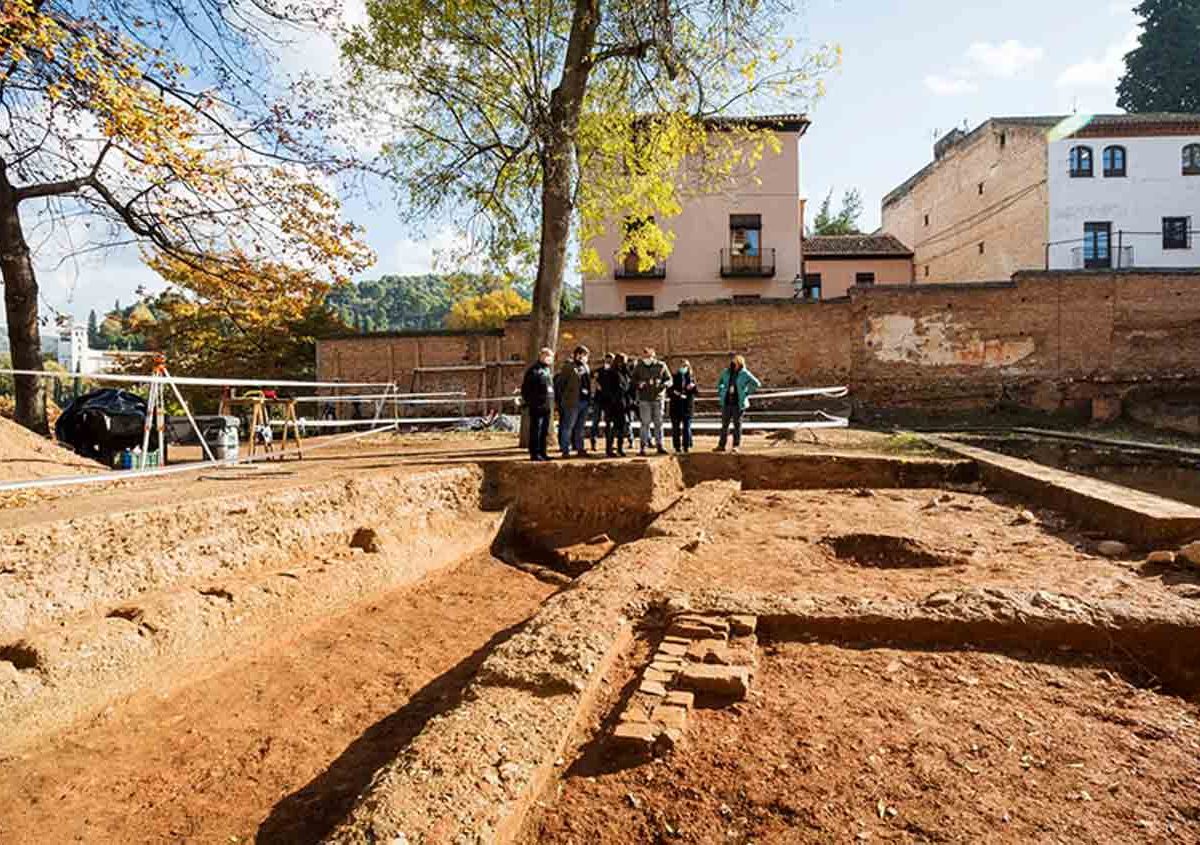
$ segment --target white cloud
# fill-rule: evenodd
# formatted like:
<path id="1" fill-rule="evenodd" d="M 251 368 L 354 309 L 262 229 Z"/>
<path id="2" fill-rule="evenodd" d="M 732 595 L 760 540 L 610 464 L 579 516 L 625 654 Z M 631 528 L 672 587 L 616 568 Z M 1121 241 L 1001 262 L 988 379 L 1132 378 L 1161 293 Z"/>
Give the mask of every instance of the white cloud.
<path id="1" fill-rule="evenodd" d="M 927 89 L 937 96 L 954 96 L 978 92 L 978 86 L 966 78 L 952 78 L 936 74 L 930 74 L 924 77 L 924 83 Z"/>
<path id="2" fill-rule="evenodd" d="M 279 49 L 281 69 L 284 73 L 298 76 L 304 74 L 327 78 L 337 75 L 340 68 L 340 40 L 347 28 L 363 25 L 367 22 L 366 0 L 343 0 L 340 11 L 340 20 L 335 28 L 330 31 L 322 30 L 308 30 L 297 36 L 294 31 L 283 31 L 278 34 L 286 43 Z"/>
<path id="3" fill-rule="evenodd" d="M 479 270 L 477 263 L 470 258 L 471 242 L 468 236 L 453 226 L 445 225 L 434 232 L 430 237 L 421 240 L 405 237 L 394 245 L 391 265 L 379 264 L 380 273 L 402 275 L 418 275 L 445 271 L 453 267 L 471 270 Z"/>
<path id="4" fill-rule="evenodd" d="M 1124 56 L 1138 45 L 1139 29 L 1135 27 L 1125 33 L 1121 40 L 1109 46 L 1101 58 L 1090 57 L 1067 67 L 1056 80 L 1056 86 L 1060 88 L 1114 88 L 1124 71 Z"/>
<path id="5" fill-rule="evenodd" d="M 1040 47 L 1027 46 L 1014 38 L 1001 43 L 977 42 L 970 45 L 965 54 L 972 70 L 977 74 L 1004 79 L 1013 78 L 1037 64 L 1044 57 L 1044 50 Z"/>
<path id="6" fill-rule="evenodd" d="M 942 73 L 933 73 L 925 76 L 924 83 L 927 89 L 937 96 L 953 96 L 974 93 L 979 90 L 978 80 L 982 78 L 1012 79 L 1028 71 L 1044 57 L 1044 51 L 1041 47 L 1027 46 L 1014 38 L 1000 43 L 974 42 L 964 51 L 962 63 Z"/>

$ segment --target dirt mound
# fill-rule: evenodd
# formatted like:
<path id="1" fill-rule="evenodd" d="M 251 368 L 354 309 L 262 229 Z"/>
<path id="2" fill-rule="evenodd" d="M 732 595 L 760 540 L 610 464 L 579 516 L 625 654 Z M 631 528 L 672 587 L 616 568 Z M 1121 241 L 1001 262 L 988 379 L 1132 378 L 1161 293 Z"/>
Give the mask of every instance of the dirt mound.
<path id="1" fill-rule="evenodd" d="M 0 418 L 0 484 L 29 479 L 103 472 L 105 467 L 56 444 L 53 440 L 30 431 L 12 420 Z"/>

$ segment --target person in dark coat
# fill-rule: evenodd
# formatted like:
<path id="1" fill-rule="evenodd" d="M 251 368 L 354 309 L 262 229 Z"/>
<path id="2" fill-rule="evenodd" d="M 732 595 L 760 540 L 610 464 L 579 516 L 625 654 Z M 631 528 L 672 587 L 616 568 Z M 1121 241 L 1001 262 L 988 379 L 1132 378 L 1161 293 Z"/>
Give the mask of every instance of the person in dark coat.
<path id="1" fill-rule="evenodd" d="M 608 457 L 625 456 L 624 441 L 627 424 L 628 397 L 630 390 L 630 379 L 623 354 L 612 356 L 611 366 L 606 366 L 597 372 L 597 399 L 601 406 L 606 423 L 605 433 L 606 453 Z M 606 356 L 606 365 L 610 356 Z"/>
<path id="2" fill-rule="evenodd" d="M 591 415 L 590 437 L 592 453 L 596 451 L 598 438 L 602 419 L 606 420 L 611 428 L 611 419 L 607 415 L 607 404 L 599 397 L 603 387 L 602 374 L 607 370 L 611 370 L 615 365 L 615 359 L 613 353 L 609 352 L 604 355 L 600 368 L 592 372 L 592 391 L 590 411 Z"/>
<path id="3" fill-rule="evenodd" d="M 592 382 L 590 369 L 588 365 L 589 350 L 583 345 L 576 347 L 570 360 L 564 363 L 559 373 L 556 385 L 560 413 L 558 435 L 559 447 L 564 458 L 569 457 L 573 449 L 579 456 L 586 456 L 584 434 L 591 398 Z"/>
<path id="4" fill-rule="evenodd" d="M 693 446 L 692 426 L 695 398 L 698 391 L 698 385 L 691 371 L 690 363 L 685 359 L 673 376 L 672 384 L 668 389 L 670 421 L 673 448 L 676 453 L 688 453 Z"/>
<path id="5" fill-rule="evenodd" d="M 627 388 L 625 398 L 625 420 L 624 431 L 630 450 L 634 448 L 633 420 L 637 417 L 638 410 L 636 394 L 636 388 L 632 380 L 632 367 L 633 355 L 617 354 L 620 362 L 620 368 L 627 382 Z"/>
<path id="6" fill-rule="evenodd" d="M 554 353 L 550 348 L 541 348 L 539 355 L 539 359 L 526 370 L 523 380 L 521 391 L 522 400 L 529 413 L 529 452 L 531 461 L 548 461 L 547 444 L 552 410 L 555 405 L 552 368 Z"/>

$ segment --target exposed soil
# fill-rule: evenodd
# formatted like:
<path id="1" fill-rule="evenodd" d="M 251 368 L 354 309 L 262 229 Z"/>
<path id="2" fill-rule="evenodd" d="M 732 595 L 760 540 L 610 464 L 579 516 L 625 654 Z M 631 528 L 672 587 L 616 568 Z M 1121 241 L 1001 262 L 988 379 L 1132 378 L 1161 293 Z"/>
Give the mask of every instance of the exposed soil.
<path id="1" fill-rule="evenodd" d="M 611 549 L 586 520 L 632 512 L 625 499 L 646 499 L 637 531 L 683 486 L 674 462 L 614 469 L 593 458 L 579 497 L 550 497 L 567 469 L 523 464 L 507 480 L 554 503 L 529 528 L 543 538 L 568 524 L 580 535 L 558 550 L 559 565 L 575 574 L 597 560 L 628 559 L 609 578 L 595 569 L 547 607 L 540 621 L 511 636 L 555 588 L 484 555 L 274 640 L 249 646 L 234 662 L 207 661 L 189 684 L 160 695 L 145 687 L 90 722 L 63 731 L 21 757 L 0 758 L 0 842 L 316 842 L 343 820 L 378 770 L 395 761 L 432 716 L 464 704 L 446 720 L 436 777 L 405 769 L 429 733 L 389 770 L 391 823 L 404 812 L 444 813 L 447 824 L 494 817 L 488 802 L 513 801 L 575 722 L 573 695 L 589 688 L 650 596 L 715 593 L 814 597 L 847 608 L 920 599 L 935 592 L 999 586 L 1123 602 L 1136 609 L 1179 609 L 1200 598 L 1200 573 L 1172 565 L 1146 566 L 1137 552 L 1116 560 L 1097 555 L 1097 540 L 1057 515 L 980 489 L 766 491 L 723 494 L 663 520 L 656 538 Z M 526 843 L 930 841 L 1200 841 L 1200 715 L 1194 705 L 1129 683 L 1145 674 L 1071 655 L 876 648 L 811 643 L 767 645 L 749 702 L 693 714 L 686 746 L 664 761 L 636 764 L 614 758 L 601 736 L 648 658 L 648 644 L 640 638 L 614 665 L 562 783 L 524 833 Z M 437 434 L 376 437 L 311 453 L 309 458 L 20 498 L 1 499 L 0 528 L 23 530 L 52 519 L 69 538 L 86 517 L 173 503 L 165 518 L 178 521 L 191 502 L 255 496 L 330 479 L 352 491 L 379 480 L 439 467 L 520 459 L 512 435 Z M 915 448 L 908 440 L 861 432 L 819 433 L 816 444 L 749 438 L 758 472 L 775 472 L 763 457 L 820 451 L 893 455 Z M 280 547 L 283 525 L 325 526 L 333 517 L 295 506 L 264 520 L 228 500 L 228 519 L 196 530 L 196 560 L 216 560 L 208 548 L 230 521 L 274 524 L 261 542 Z M 366 555 L 387 541 L 388 521 L 348 521 L 341 540 Z M 122 593 L 100 610 L 134 638 L 148 617 Z M 232 618 L 237 589 L 205 572 L 195 589 Z M 115 531 L 113 559 L 146 579 L 154 573 L 134 559 L 135 531 Z M 0 654 L 11 675 L 36 666 L 40 655 L 13 639 Z M 330 597 L 299 566 L 274 574 L 319 602 Z M 436 546 L 423 527 L 429 500 L 420 497 L 404 529 Z M 82 571 L 123 584 L 134 575 L 100 567 L 85 550 Z M 268 553 L 254 548 L 250 573 L 276 571 Z M 460 694 L 490 653 L 468 702 Z M 744 459 L 707 455 L 741 473 Z M 369 801 L 354 830 L 373 828 Z M 33 573 L 51 594 L 50 569 Z M 317 557 L 316 541 L 302 547 L 305 560 Z M 825 642 L 869 637 L 843 631 Z M 481 759 L 491 780 L 472 779 Z M 16 564 L 0 571 L 15 584 Z"/>
<path id="2" fill-rule="evenodd" d="M 483 555 L 429 578 L 416 586 L 378 597 L 346 614 L 294 632 L 167 696 L 137 694 L 90 723 L 64 732 L 32 753 L 0 762 L 0 842 L 13 843 L 248 842 L 301 843 L 318 841 L 344 814 L 376 769 L 396 755 L 432 715 L 451 707 L 487 652 L 511 633 L 555 588 Z"/>
<path id="3" fill-rule="evenodd" d="M 105 468 L 96 462 L 86 459 L 59 445 L 51 439 L 35 434 L 12 420 L 0 416 L 0 483 L 57 476 L 69 476 L 103 472 Z"/>
<path id="4" fill-rule="evenodd" d="M 407 472 L 456 464 L 523 459 L 527 453 L 518 447 L 516 434 L 492 432 L 432 432 L 378 435 L 333 444 L 333 437 L 306 438 L 305 459 L 297 460 L 289 450 L 287 459 L 141 479 L 131 474 L 128 479 L 94 485 L 9 492 L 0 492 L 0 528 L 16 527 L 34 522 L 137 508 L 166 501 L 182 501 L 222 495 L 235 487 L 239 493 L 274 489 L 374 471 Z M 839 452 L 894 454 L 883 446 L 890 437 L 872 432 L 830 430 L 819 432 L 820 444 L 772 442 L 761 436 L 746 437 L 742 452 L 762 452 L 776 456 L 790 453 Z M 54 456 L 84 466 L 90 463 L 44 439 L 18 428 L 14 442 L 29 442 L 54 451 Z M 201 460 L 199 446 L 172 447 L 170 460 L 173 465 Z M 0 465 L 0 482 L 40 477 L 23 469 L 32 465 L 17 462 L 7 477 Z M 697 435 L 696 452 L 709 451 L 716 443 L 715 436 Z M 72 475 L 83 470 L 56 466 L 49 475 Z M 608 461 L 601 453 L 583 460 L 597 462 Z M 638 458 L 610 459 L 627 463 Z"/>
<path id="5" fill-rule="evenodd" d="M 570 768 L 558 792 L 528 828 L 525 843 L 614 843 L 1041 842 L 1200 842 L 1200 713 L 1194 705 L 1127 684 L 1118 673 L 1069 655 L 1028 655 L 1026 659 L 963 651 L 919 652 L 791 643 L 766 646 L 750 700 L 731 707 L 694 711 L 684 748 L 656 761 L 615 767 L 600 735 Z"/>
<path id="6" fill-rule="evenodd" d="M 918 542 L 906 537 L 881 534 L 859 533 L 849 533 L 826 538 L 822 541 L 830 548 L 838 559 L 849 561 L 861 567 L 889 569 L 927 568 L 965 564 L 967 559 L 931 551 Z"/>
<path id="7" fill-rule="evenodd" d="M 830 451 L 892 455 L 927 455 L 936 454 L 938 450 L 913 434 L 893 434 L 885 432 L 851 428 L 832 428 L 828 429 L 801 429 L 783 430 L 766 434 L 765 439 L 772 449 L 789 446 L 799 451 L 812 452 Z"/>
<path id="8" fill-rule="evenodd" d="M 1094 599 L 1122 600 L 1143 608 L 1200 599 L 1200 572 L 1143 564 L 1142 556 L 1132 552 L 1125 561 L 1105 558 L 1094 552 L 1098 538 L 1081 533 L 1053 511 L 1029 511 L 1024 504 L 1001 496 L 933 490 L 745 491 L 705 526 L 708 537 L 672 584 L 683 591 L 720 590 L 765 593 L 876 596 L 917 599 L 942 589 L 1000 586 L 1047 590 Z"/>

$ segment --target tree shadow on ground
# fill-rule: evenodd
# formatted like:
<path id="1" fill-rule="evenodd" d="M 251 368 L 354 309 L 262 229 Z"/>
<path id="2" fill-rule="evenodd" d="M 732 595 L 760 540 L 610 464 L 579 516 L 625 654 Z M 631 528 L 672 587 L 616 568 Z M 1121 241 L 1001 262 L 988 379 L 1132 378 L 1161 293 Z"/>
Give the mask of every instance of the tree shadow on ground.
<path id="1" fill-rule="evenodd" d="M 484 645 L 413 695 L 403 707 L 374 724 L 348 746 L 329 766 L 306 785 L 280 800 L 259 827 L 255 840 L 258 845 L 303 845 L 322 841 L 351 810 L 356 800 L 378 770 L 392 760 L 419 734 L 430 719 L 453 709 L 461 702 L 463 692 L 488 654 L 523 626 L 522 621 L 497 633 Z"/>

